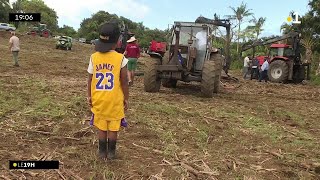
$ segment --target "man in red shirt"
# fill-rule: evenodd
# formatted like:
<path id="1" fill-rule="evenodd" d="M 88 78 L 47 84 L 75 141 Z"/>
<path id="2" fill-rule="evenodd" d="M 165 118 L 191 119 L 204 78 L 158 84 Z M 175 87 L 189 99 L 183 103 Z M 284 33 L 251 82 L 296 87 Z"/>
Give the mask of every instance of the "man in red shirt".
<path id="1" fill-rule="evenodd" d="M 127 41 L 128 43 L 126 47 L 125 55 L 129 61 L 128 62 L 128 81 L 130 86 L 133 85 L 134 75 L 137 65 L 137 61 L 140 56 L 140 49 L 138 45 L 134 36 Z"/>

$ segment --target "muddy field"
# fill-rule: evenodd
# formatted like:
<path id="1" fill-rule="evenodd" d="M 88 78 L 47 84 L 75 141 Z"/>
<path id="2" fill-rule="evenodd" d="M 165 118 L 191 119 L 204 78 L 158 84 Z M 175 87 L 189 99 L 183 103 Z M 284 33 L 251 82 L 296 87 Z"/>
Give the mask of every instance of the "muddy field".
<path id="1" fill-rule="evenodd" d="M 275 84 L 241 80 L 240 83 L 224 82 L 225 86 L 220 94 L 211 99 L 201 98 L 199 84 L 179 83 L 176 89 L 161 88 L 159 93 L 150 94 L 143 91 L 143 76 L 140 76 L 134 86 L 130 89 L 130 108 L 128 114 L 129 127 L 120 132 L 117 152 L 119 157 L 116 161 L 103 162 L 96 158 L 97 146 L 96 130 L 89 126 L 90 111 L 86 103 L 86 70 L 90 55 L 93 51 L 93 46 L 75 43 L 72 51 L 56 50 L 54 40 L 20 35 L 21 42 L 20 67 L 13 67 L 12 58 L 7 45 L 9 37 L 7 33 L 0 32 L 0 163 L 0 179 L 98 179 L 242 179 L 246 180 L 261 179 L 320 179 L 320 88 L 308 85 Z M 8 160 L 60 160 L 60 170 L 8 170 Z M 233 72 L 236 76 L 239 72 Z"/>

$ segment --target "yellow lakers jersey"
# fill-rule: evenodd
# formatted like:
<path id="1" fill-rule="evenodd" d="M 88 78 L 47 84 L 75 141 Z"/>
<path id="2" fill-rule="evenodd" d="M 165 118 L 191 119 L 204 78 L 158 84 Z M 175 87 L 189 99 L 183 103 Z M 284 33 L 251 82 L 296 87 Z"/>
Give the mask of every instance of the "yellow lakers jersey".
<path id="1" fill-rule="evenodd" d="M 93 66 L 93 74 L 91 86 L 92 107 L 91 110 L 94 115 L 95 119 L 101 119 L 109 121 L 120 120 L 124 117 L 124 95 L 121 87 L 120 78 L 120 73 L 122 61 L 124 56 L 116 51 L 109 51 L 111 52 L 103 53 L 97 52 L 91 55 Z"/>

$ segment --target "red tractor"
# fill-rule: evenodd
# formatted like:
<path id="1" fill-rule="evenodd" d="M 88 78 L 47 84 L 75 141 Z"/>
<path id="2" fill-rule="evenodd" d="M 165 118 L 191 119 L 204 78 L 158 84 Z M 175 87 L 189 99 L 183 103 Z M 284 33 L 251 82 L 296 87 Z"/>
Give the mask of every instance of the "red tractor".
<path id="1" fill-rule="evenodd" d="M 45 24 L 38 24 L 38 26 L 36 26 L 32 27 L 30 31 L 26 34 L 32 34 L 30 35 L 35 36 L 39 35 L 38 36 L 47 38 L 51 36 L 51 33 L 49 29 L 47 29 L 47 25 Z"/>
<path id="2" fill-rule="evenodd" d="M 267 40 L 263 42 L 259 41 L 254 43 L 250 45 L 244 45 L 241 51 L 245 51 L 249 49 L 253 48 L 253 54 L 254 54 L 256 46 L 266 45 L 271 44 L 269 48 L 268 58 L 269 64 L 268 77 L 271 82 L 277 82 L 277 83 L 290 81 L 294 82 L 299 83 L 306 79 L 310 79 L 310 63 L 304 63 L 301 59 L 300 42 L 301 34 L 297 32 L 291 32 L 287 34 L 280 37 L 272 38 Z M 278 42 L 283 40 L 288 40 L 291 44 L 272 44 L 273 43 Z"/>
<path id="3" fill-rule="evenodd" d="M 158 53 L 162 56 L 164 56 L 165 53 L 167 48 L 166 49 L 167 44 L 164 42 L 158 42 L 153 40 L 150 42 L 149 51 L 147 52 L 153 52 Z"/>

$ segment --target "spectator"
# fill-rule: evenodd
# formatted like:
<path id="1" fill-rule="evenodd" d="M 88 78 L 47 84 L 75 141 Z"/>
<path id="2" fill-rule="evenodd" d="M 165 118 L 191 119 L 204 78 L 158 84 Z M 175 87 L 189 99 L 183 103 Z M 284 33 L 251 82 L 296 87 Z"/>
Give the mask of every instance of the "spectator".
<path id="1" fill-rule="evenodd" d="M 137 61 L 140 56 L 140 50 L 139 45 L 135 42 L 137 41 L 134 36 L 127 41 L 128 43 L 126 47 L 126 50 L 124 54 L 125 54 L 129 61 L 128 62 L 128 82 L 131 87 L 133 84 L 135 73 L 135 71 L 137 67 Z"/>
<path id="2" fill-rule="evenodd" d="M 261 67 L 261 72 L 259 82 L 262 82 L 260 81 L 265 80 L 266 83 L 268 80 L 268 73 L 269 65 L 267 57 L 266 59 L 265 57 L 263 65 Z"/>
<path id="3" fill-rule="evenodd" d="M 249 72 L 250 62 L 250 57 L 249 59 L 250 55 L 250 54 L 244 58 L 243 74 L 243 77 L 245 80 Z"/>
<path id="4" fill-rule="evenodd" d="M 208 34 L 208 30 L 207 26 L 203 26 L 202 30 L 196 33 L 196 45 L 197 53 L 196 57 L 197 61 L 196 62 L 196 70 L 202 70 L 204 61 L 205 60 L 207 44 Z"/>
<path id="5" fill-rule="evenodd" d="M 9 41 L 9 50 L 12 52 L 13 56 L 14 64 L 15 62 L 14 66 L 19 67 L 19 63 L 18 56 L 20 49 L 20 41 L 18 37 L 16 36 L 14 31 L 11 32 L 11 37 Z"/>
<path id="6" fill-rule="evenodd" d="M 116 151 L 117 135 L 121 125 L 125 125 L 125 111 L 128 107 L 128 101 L 129 95 L 127 77 L 127 64 L 128 60 L 124 57 L 124 55 L 115 51 L 120 34 L 120 29 L 117 22 L 110 22 L 103 25 L 100 30 L 99 40 L 96 42 L 95 47 L 96 52 L 92 54 L 89 62 L 88 71 L 89 74 L 87 87 L 88 89 L 87 100 L 91 108 L 92 116 L 90 124 L 98 128 L 99 149 L 99 154 L 100 158 L 105 159 L 105 158 L 112 159 L 116 158 Z"/>
<path id="7" fill-rule="evenodd" d="M 251 71 L 251 79 L 250 77 L 251 81 L 254 77 L 254 79 L 259 79 L 259 66 L 258 68 L 259 64 L 259 60 L 256 58 L 254 58 L 252 62 Z"/>

